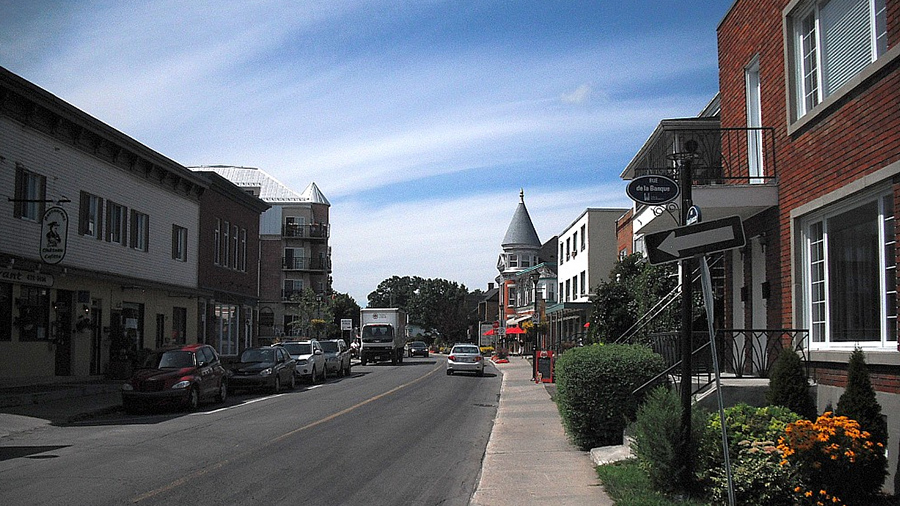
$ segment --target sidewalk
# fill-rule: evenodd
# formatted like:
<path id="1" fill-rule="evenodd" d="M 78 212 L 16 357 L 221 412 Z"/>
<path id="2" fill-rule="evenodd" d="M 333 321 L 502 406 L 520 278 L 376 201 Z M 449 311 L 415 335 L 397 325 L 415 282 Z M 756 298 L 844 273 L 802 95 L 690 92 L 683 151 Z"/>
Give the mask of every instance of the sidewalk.
<path id="1" fill-rule="evenodd" d="M 94 380 L 81 382 L 76 381 L 33 385 L 0 385 L 0 438 L 16 433 L 51 424 L 64 424 L 95 415 L 115 411 L 121 407 L 121 381 Z"/>
<path id="2" fill-rule="evenodd" d="M 471 506 L 518 506 L 551 504 L 555 506 L 572 506 L 593 505 L 610 506 L 614 504 L 603 489 L 594 469 L 591 453 L 580 451 L 568 441 L 556 406 L 545 387 L 532 381 L 531 363 L 522 357 L 512 357 L 509 364 L 494 364 L 503 374 L 499 407 L 484 459 L 480 479 L 471 502 Z"/>

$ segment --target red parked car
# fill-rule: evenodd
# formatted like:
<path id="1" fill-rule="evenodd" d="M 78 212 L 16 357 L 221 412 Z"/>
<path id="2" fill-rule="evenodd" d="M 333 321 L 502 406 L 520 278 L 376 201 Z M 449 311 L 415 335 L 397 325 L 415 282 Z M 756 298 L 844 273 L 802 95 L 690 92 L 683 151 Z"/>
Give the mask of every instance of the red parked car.
<path id="1" fill-rule="evenodd" d="M 226 371 L 213 347 L 203 344 L 193 344 L 179 347 L 159 349 L 151 353 L 143 364 L 122 387 L 122 400 L 124 409 L 130 413 L 144 407 L 164 405 L 174 405 L 189 409 L 196 409 L 203 400 L 212 399 L 218 402 L 225 402 L 228 387 Z"/>

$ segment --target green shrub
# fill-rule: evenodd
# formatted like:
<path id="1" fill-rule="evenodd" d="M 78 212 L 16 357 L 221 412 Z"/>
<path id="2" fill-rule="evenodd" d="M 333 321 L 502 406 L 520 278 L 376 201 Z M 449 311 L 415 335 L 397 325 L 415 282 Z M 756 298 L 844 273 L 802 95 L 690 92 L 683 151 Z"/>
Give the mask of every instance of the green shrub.
<path id="1" fill-rule="evenodd" d="M 809 385 L 800 356 L 792 349 L 788 348 L 781 351 L 774 365 L 770 376 L 769 389 L 766 394 L 768 404 L 785 407 L 807 419 L 813 420 L 817 414 L 816 407 L 809 390 Z"/>
<path id="2" fill-rule="evenodd" d="M 857 347 L 852 353 L 849 359 L 847 385 L 844 392 L 840 397 L 835 410 L 835 415 L 845 417 L 857 421 L 861 430 L 868 432 L 870 436 L 868 440 L 877 445 L 881 445 L 882 451 L 874 454 L 858 464 L 863 468 L 859 473 L 858 489 L 862 495 L 869 493 L 874 494 L 879 492 L 887 474 L 887 459 L 883 450 L 884 446 L 887 442 L 887 426 L 870 380 L 865 361 L 865 353 Z"/>
<path id="3" fill-rule="evenodd" d="M 686 460 L 681 450 L 682 428 L 681 417 L 682 410 L 680 397 L 677 391 L 661 386 L 651 391 L 637 411 L 636 419 L 629 432 L 633 440 L 631 448 L 641 467 L 646 473 L 655 490 L 667 494 L 689 492 L 690 484 L 680 483 L 676 477 L 681 476 Z M 692 440 L 695 446 L 691 452 L 696 456 L 696 444 L 706 423 L 707 413 L 693 408 L 692 413 L 693 424 L 692 431 Z"/>
<path id="4" fill-rule="evenodd" d="M 776 445 L 785 432 L 785 426 L 801 418 L 797 414 L 781 406 L 771 406 L 756 408 L 743 403 L 725 410 L 726 425 L 733 480 L 737 504 L 793 505 L 796 482 L 792 467 L 780 465 L 783 458 Z M 715 413 L 710 415 L 701 439 L 696 471 L 698 483 L 714 504 L 727 502 L 727 477 L 722 449 L 721 424 L 719 414 Z"/>
<path id="5" fill-rule="evenodd" d="M 624 427 L 634 419 L 639 401 L 631 392 L 661 372 L 665 367 L 662 357 L 642 345 L 595 345 L 572 349 L 562 354 L 556 364 L 557 402 L 563 422 L 572 441 L 580 448 L 586 450 L 594 447 L 621 444 Z"/>

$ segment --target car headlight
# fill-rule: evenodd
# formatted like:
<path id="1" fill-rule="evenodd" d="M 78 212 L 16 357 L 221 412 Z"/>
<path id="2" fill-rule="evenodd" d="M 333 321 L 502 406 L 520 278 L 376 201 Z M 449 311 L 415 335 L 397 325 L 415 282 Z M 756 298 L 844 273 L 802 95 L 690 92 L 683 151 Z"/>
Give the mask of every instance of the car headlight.
<path id="1" fill-rule="evenodd" d="M 182 389 L 190 387 L 191 383 L 191 381 L 187 380 L 183 380 L 178 382 L 170 387 L 173 389 Z"/>
<path id="2" fill-rule="evenodd" d="M 134 387 L 129 383 L 123 383 L 121 389 L 124 391 L 133 391 L 134 389 Z"/>
<path id="3" fill-rule="evenodd" d="M 272 374 L 273 370 L 272 368 L 268 368 L 263 370 L 259 373 L 261 376 L 267 376 Z"/>
<path id="4" fill-rule="evenodd" d="M 308 361 L 307 359 L 301 359 L 297 361 L 297 365 L 300 366 L 307 365 Z"/>

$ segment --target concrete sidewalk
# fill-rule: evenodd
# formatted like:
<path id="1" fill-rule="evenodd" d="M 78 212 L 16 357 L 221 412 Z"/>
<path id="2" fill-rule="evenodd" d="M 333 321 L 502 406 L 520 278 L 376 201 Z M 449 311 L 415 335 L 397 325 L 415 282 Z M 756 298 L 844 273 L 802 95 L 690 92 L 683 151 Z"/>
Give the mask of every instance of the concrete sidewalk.
<path id="1" fill-rule="evenodd" d="M 614 504 L 603 489 L 594 469 L 590 453 L 579 450 L 568 441 L 556 406 L 545 387 L 532 381 L 531 363 L 523 357 L 512 357 L 509 364 L 494 364 L 503 374 L 498 412 L 487 447 L 479 483 L 470 504 L 474 506 L 536 505 L 573 506 Z"/>

